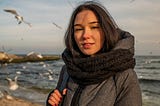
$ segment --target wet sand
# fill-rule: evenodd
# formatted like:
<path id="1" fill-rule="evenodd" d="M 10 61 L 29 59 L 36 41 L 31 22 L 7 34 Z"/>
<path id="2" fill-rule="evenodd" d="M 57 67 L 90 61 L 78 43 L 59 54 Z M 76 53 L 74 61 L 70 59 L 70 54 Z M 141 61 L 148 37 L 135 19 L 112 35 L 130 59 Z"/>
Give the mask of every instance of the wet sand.
<path id="1" fill-rule="evenodd" d="M 12 98 L 14 99 L 8 99 L 4 97 L 5 98 L 0 98 L 0 106 L 42 106 L 42 105 L 37 103 L 33 103 L 33 102 L 22 99 L 14 97 Z"/>

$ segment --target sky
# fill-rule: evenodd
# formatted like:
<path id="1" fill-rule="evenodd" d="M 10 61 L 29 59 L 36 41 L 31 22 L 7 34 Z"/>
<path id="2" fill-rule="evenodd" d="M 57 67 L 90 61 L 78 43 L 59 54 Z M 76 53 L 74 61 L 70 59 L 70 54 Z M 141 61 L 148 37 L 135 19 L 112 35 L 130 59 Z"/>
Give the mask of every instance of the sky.
<path id="1" fill-rule="evenodd" d="M 0 0 L 0 51 L 7 52 L 13 54 L 26 54 L 32 51 L 43 54 L 61 54 L 65 47 L 63 38 L 69 22 L 71 14 L 76 6 L 81 2 L 85 1 L 87 0 Z M 99 0 L 99 2 L 103 4 L 110 13 L 120 28 L 131 33 L 135 38 L 135 55 L 160 55 L 160 0 Z M 32 24 L 32 27 L 30 27 L 26 24 L 22 23 L 18 25 L 18 23 L 13 14 L 3 11 L 3 9 L 12 9 L 16 10 L 19 15 L 23 16 L 24 20 Z M 61 29 L 54 25 L 53 22 L 63 28 Z"/>

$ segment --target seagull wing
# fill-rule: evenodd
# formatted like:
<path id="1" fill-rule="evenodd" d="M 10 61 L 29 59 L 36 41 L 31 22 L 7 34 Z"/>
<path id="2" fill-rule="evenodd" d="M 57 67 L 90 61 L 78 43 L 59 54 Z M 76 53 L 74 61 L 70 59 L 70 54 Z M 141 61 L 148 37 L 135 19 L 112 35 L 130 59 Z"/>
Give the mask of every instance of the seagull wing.
<path id="1" fill-rule="evenodd" d="M 10 82 L 12 82 L 12 79 L 11 79 L 7 77 L 6 79 Z"/>
<path id="2" fill-rule="evenodd" d="M 57 24 L 53 22 L 53 23 L 57 28 L 61 29 L 63 28 L 57 25 Z"/>
<path id="3" fill-rule="evenodd" d="M 131 3 L 135 1 L 136 0 L 132 0 L 130 1 Z"/>
<path id="4" fill-rule="evenodd" d="M 19 14 L 15 11 L 17 10 L 5 9 L 4 10 L 5 12 L 9 12 L 15 15 L 17 15 Z"/>
<path id="5" fill-rule="evenodd" d="M 32 27 L 31 23 L 27 22 L 23 20 L 24 23 L 30 25 L 28 26 Z"/>
<path id="6" fill-rule="evenodd" d="M 17 83 L 18 76 L 15 76 L 14 81 Z"/>

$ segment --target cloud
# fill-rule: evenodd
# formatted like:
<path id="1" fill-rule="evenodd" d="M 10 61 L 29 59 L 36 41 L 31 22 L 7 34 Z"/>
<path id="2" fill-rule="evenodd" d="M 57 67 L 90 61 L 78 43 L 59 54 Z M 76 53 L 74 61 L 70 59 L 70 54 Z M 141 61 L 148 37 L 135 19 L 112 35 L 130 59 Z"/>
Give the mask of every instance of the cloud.
<path id="1" fill-rule="evenodd" d="M 105 2 L 105 6 L 109 8 L 111 15 L 112 13 L 115 20 L 118 24 L 119 25 L 123 28 L 128 29 L 132 31 L 132 30 L 141 34 L 140 36 L 144 36 L 143 37 L 147 35 L 158 37 L 159 34 L 160 36 L 159 27 L 160 19 L 160 15 L 158 11 L 160 11 L 159 1 L 155 0 L 149 1 L 151 0 L 143 0 L 135 1 L 131 3 L 123 0 L 124 1 L 112 2 L 111 4 L 111 1 Z M 159 38 L 160 40 L 160 37 Z"/>
<path id="2" fill-rule="evenodd" d="M 13 47 L 13 44 L 16 51 L 16 45 L 20 52 L 20 48 L 26 48 L 26 50 L 39 48 L 45 50 L 43 49 L 49 50 L 54 48 L 59 51 L 63 50 L 64 45 L 63 41 L 63 37 L 71 14 L 73 9 L 68 1 L 64 0 L 37 0 L 39 1 L 33 0 L 12 0 L 12 3 L 10 0 L 6 0 L 0 3 L 0 9 L 3 11 L 0 11 L 0 34 L 1 40 L 0 38 L 1 45 L 6 45 L 9 47 Z M 100 0 L 101 3 L 104 4 L 117 23 L 121 28 L 130 32 L 135 36 L 139 43 L 136 43 L 136 49 L 140 50 L 144 50 L 148 49 L 152 50 L 152 46 L 155 50 L 158 47 L 154 46 L 159 44 L 150 43 L 152 42 L 160 40 L 160 33 L 159 29 L 160 17 L 159 10 L 160 12 L 160 5 L 159 7 L 160 1 L 158 0 L 136 0 L 130 4 L 130 0 Z M 31 28 L 24 24 L 18 25 L 16 20 L 12 14 L 5 13 L 3 10 L 5 8 L 12 8 L 18 10 L 19 14 L 23 15 L 25 20 L 32 23 L 33 27 Z M 63 30 L 59 30 L 51 23 L 54 22 L 64 28 Z M 78 4 L 78 1 L 70 0 L 72 5 L 75 6 Z M 23 38 L 23 46 L 22 43 L 21 38 Z"/>

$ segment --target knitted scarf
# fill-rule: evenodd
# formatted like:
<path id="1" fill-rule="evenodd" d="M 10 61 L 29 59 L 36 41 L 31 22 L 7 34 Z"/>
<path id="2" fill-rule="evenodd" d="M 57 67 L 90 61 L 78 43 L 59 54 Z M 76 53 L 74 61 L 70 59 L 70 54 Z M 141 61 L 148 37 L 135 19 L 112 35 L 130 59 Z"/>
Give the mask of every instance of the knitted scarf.
<path id="1" fill-rule="evenodd" d="M 73 80 L 75 82 L 80 85 L 86 86 L 87 85 L 99 83 L 105 80 L 111 76 L 112 76 L 118 72 L 123 71 L 129 68 L 134 68 L 135 64 L 135 60 L 133 57 L 134 53 L 133 55 L 129 50 L 125 49 L 117 49 L 106 53 L 96 54 L 98 55 L 87 57 L 78 57 L 74 58 L 68 50 L 65 50 L 62 55 L 62 57 L 67 67 L 67 71 L 69 75 Z"/>

